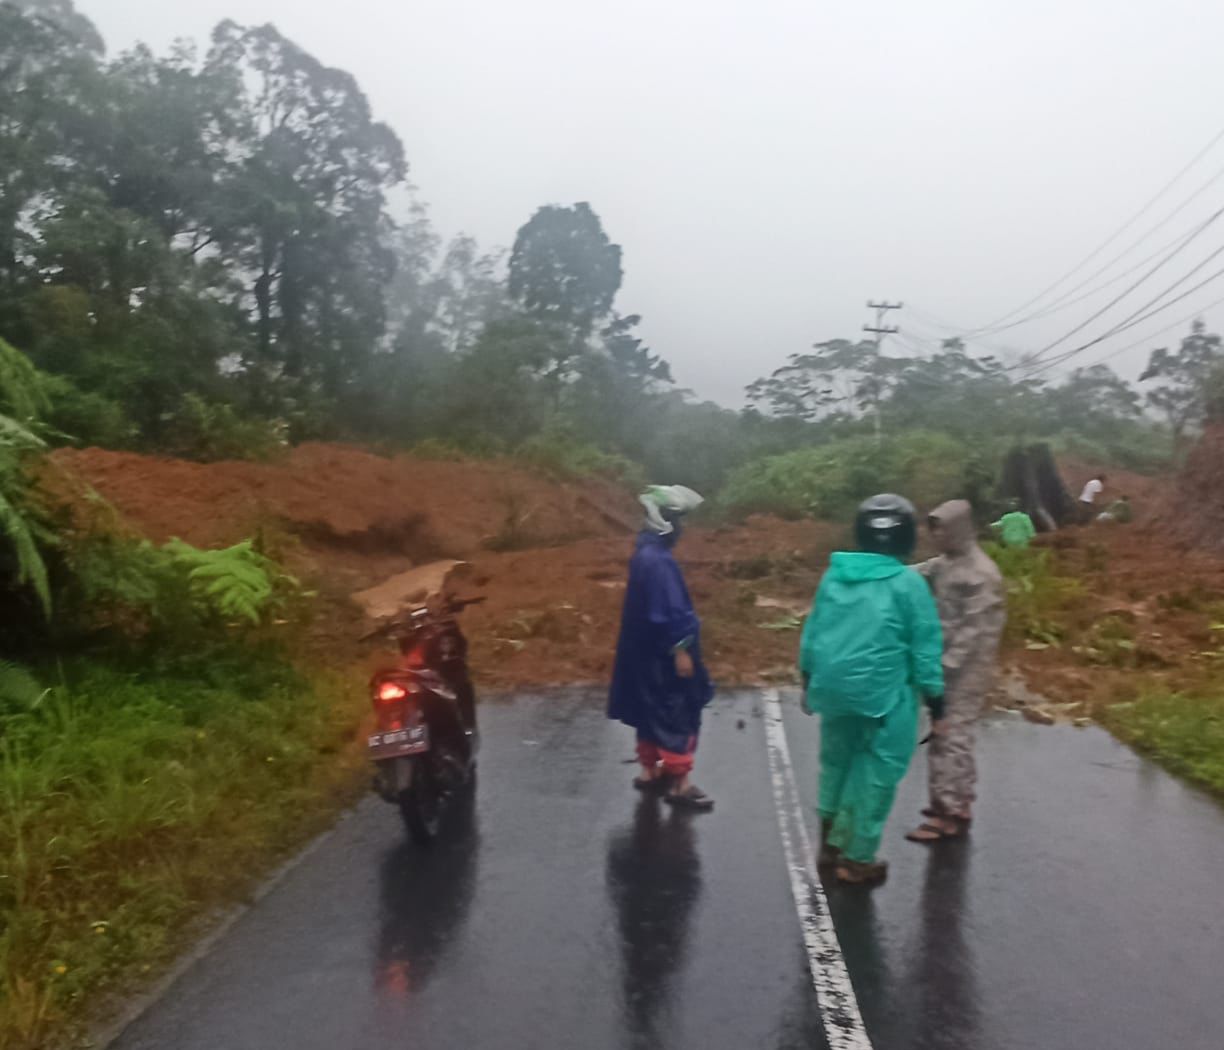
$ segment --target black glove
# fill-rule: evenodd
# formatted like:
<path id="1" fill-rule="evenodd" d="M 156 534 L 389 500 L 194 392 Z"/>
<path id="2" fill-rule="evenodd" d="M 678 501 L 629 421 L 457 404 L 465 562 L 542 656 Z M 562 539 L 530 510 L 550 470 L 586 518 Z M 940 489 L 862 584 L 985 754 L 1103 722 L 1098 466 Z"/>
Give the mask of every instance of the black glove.
<path id="1" fill-rule="evenodd" d="M 928 709 L 932 721 L 941 721 L 945 713 L 945 698 L 941 695 L 934 697 L 925 697 L 924 701 Z"/>

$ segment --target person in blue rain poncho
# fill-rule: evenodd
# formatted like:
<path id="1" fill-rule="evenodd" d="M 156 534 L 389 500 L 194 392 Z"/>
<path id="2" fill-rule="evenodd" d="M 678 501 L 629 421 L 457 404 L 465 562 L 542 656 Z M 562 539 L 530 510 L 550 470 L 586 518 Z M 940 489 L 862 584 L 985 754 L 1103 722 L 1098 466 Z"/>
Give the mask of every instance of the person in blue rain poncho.
<path id="1" fill-rule="evenodd" d="M 714 690 L 701 657 L 700 625 L 680 568 L 671 553 L 681 533 L 683 517 L 703 502 L 701 495 L 683 486 L 652 486 L 639 498 L 647 513 L 630 564 L 607 715 L 637 730 L 637 756 L 642 769 L 633 784 L 640 790 L 661 792 L 670 804 L 701 810 L 713 808 L 713 800 L 690 781 L 704 707 L 710 702 Z"/>

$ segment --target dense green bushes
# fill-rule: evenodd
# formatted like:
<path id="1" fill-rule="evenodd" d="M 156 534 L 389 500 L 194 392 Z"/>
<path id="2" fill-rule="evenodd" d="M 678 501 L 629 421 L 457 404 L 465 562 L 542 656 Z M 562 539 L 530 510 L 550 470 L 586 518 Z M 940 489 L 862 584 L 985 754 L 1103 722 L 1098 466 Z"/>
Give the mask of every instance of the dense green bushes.
<path id="1" fill-rule="evenodd" d="M 525 465 L 562 479 L 599 478 L 624 484 L 631 487 L 641 487 L 646 481 L 642 468 L 624 456 L 604 451 L 594 445 L 575 440 L 567 431 L 547 431 L 525 441 L 514 453 L 514 458 Z"/>
<path id="2" fill-rule="evenodd" d="M 962 443 L 944 434 L 917 430 L 878 442 L 867 436 L 842 440 L 752 461 L 732 472 L 720 496 L 720 505 L 732 514 L 768 512 L 791 518 L 806 515 L 837 519 L 847 518 L 861 500 L 877 492 L 894 491 L 904 495 L 921 507 L 929 508 L 949 498 L 972 497 L 982 482 L 978 456 Z"/>
<path id="3" fill-rule="evenodd" d="M 268 625 L 274 618 L 290 612 L 301 591 L 298 582 L 257 549 L 250 540 L 220 550 L 201 550 L 176 539 L 160 547 L 115 532 L 86 532 L 64 552 L 69 576 L 63 589 L 64 607 L 59 616 L 61 632 L 84 628 L 122 633 L 128 640 L 150 639 L 163 649 L 166 645 L 188 649 L 228 639 L 234 632 Z"/>

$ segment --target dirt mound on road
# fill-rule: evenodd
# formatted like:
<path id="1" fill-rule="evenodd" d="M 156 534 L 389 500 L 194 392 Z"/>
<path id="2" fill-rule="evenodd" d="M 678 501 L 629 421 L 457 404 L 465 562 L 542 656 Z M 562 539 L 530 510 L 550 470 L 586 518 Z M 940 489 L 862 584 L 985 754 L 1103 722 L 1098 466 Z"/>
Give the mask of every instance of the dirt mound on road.
<path id="1" fill-rule="evenodd" d="M 632 497 L 608 483 L 559 484 L 501 462 L 437 461 L 402 455 L 387 458 L 351 446 L 308 444 L 292 449 L 283 460 L 271 463 L 231 462 L 202 463 L 95 449 L 58 451 L 54 460 L 96 490 L 136 529 L 158 543 L 175 536 L 204 548 L 232 544 L 262 529 L 278 529 L 297 537 L 309 552 L 395 557 L 415 562 L 441 557 L 466 557 L 480 549 L 512 549 L 545 546 L 588 537 L 624 534 L 617 518 L 632 522 Z"/>
<path id="2" fill-rule="evenodd" d="M 351 447 L 316 444 L 293 449 L 284 459 L 270 463 L 225 462 L 206 464 L 95 449 L 55 452 L 55 461 L 107 499 L 131 526 L 157 543 L 175 536 L 204 547 L 234 543 L 262 530 L 272 550 L 321 593 L 307 643 L 308 653 L 336 665 L 385 662 L 388 654 L 361 638 L 370 625 L 351 595 L 397 581 L 412 567 L 450 557 L 469 562 L 462 591 L 489 599 L 462 616 L 482 690 L 606 680 L 610 671 L 638 511 L 633 495 L 611 484 L 556 482 L 505 463 L 432 461 L 407 456 L 383 457 Z M 796 611 L 806 609 L 830 548 L 842 539 L 844 528 L 758 517 L 731 528 L 692 527 L 677 551 L 706 627 L 706 657 L 721 683 L 792 680 L 799 621 Z"/>
<path id="3" fill-rule="evenodd" d="M 472 645 L 473 664 L 483 688 L 501 689 L 576 682 L 606 682 L 610 676 L 633 538 L 592 539 L 550 550 L 482 554 L 473 558 L 470 590 L 489 596 L 487 602 L 464 613 L 463 625 Z M 806 612 L 830 550 L 843 539 L 844 528 L 812 522 L 792 522 L 761 516 L 730 528 L 691 527 L 675 551 L 703 623 L 703 647 L 713 675 L 721 684 L 793 682 L 800 626 L 795 610 Z"/>

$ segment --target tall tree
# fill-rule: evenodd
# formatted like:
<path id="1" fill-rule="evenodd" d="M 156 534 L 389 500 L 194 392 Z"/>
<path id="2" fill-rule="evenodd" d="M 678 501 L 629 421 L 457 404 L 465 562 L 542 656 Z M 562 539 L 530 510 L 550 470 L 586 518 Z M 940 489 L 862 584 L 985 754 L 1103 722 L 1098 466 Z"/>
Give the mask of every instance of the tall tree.
<path id="1" fill-rule="evenodd" d="M 970 353 L 961 339 L 944 340 L 935 354 L 901 360 L 886 412 L 897 427 L 921 427 L 947 432 L 968 441 L 981 434 L 983 419 L 989 419 L 991 433 L 1019 439 L 1041 428 L 1040 382 L 1019 377 L 993 356 L 978 357 Z"/>
<path id="2" fill-rule="evenodd" d="M 369 104 L 350 74 L 327 67 L 268 25 L 248 29 L 226 21 L 215 30 L 207 65 L 211 71 L 229 74 L 241 88 L 242 119 L 233 150 L 241 159 L 226 195 L 228 206 L 216 229 L 225 253 L 244 273 L 245 298 L 255 326 L 254 351 L 243 364 L 258 382 L 262 403 L 269 403 L 271 387 L 284 379 L 293 390 L 316 390 L 329 397 L 339 397 L 377 345 L 384 326 L 384 291 L 395 260 L 386 242 L 391 228 L 385 212 L 385 191 L 406 177 L 401 143 L 388 127 L 372 119 Z"/>
<path id="3" fill-rule="evenodd" d="M 5 299 L 10 307 L 20 281 L 28 275 L 28 211 L 64 184 L 73 165 L 71 138 L 81 125 L 80 108 L 94 87 L 103 43 L 90 23 L 75 12 L 68 1 L 1 0 L 0 5 L 0 319 L 5 318 Z"/>
<path id="4" fill-rule="evenodd" d="M 621 248 L 609 241 L 598 216 L 586 201 L 570 206 L 542 206 L 518 232 L 509 261 L 509 291 L 530 316 L 570 327 L 580 337 L 585 338 L 610 311 L 622 281 Z"/>
<path id="5" fill-rule="evenodd" d="M 447 350 L 453 353 L 466 351 L 473 345 L 482 329 L 490 322 L 509 317 L 506 288 L 500 273 L 504 256 L 502 251 L 483 252 L 473 237 L 460 234 L 449 243 L 433 280 L 436 309 L 433 326 L 442 335 Z"/>
<path id="6" fill-rule="evenodd" d="M 142 44 L 109 64 L 105 82 L 86 105 L 86 122 L 78 148 L 80 168 L 78 179 L 103 193 L 113 206 L 132 212 L 151 222 L 165 242 L 196 256 L 216 248 L 214 226 L 226 216 L 225 198 L 236 175 L 242 117 L 240 84 L 233 70 L 222 67 L 201 67 L 193 45 L 179 43 L 166 57 L 158 57 Z"/>
<path id="7" fill-rule="evenodd" d="M 559 326 L 520 317 L 488 324 L 469 352 L 459 356 L 444 395 L 448 428 L 451 434 L 475 443 L 492 440 L 512 447 L 540 431 L 555 418 L 557 399 L 555 376 L 556 362 L 563 358 L 568 335 Z"/>
<path id="8" fill-rule="evenodd" d="M 669 364 L 655 354 L 635 330 L 642 320 L 638 315 L 613 317 L 601 330 L 595 347 L 581 358 L 576 379 L 567 398 L 567 406 L 575 422 L 577 432 L 589 442 L 611 447 L 633 459 L 642 459 L 646 446 L 646 436 L 657 424 L 661 407 L 660 394 L 673 382 Z"/>
<path id="9" fill-rule="evenodd" d="M 1153 351 L 1146 369 L 1140 377 L 1141 382 L 1156 380 L 1158 384 L 1146 394 L 1148 403 L 1165 415 L 1174 434 L 1175 445 L 1179 448 L 1184 444 L 1187 431 L 1203 422 L 1209 381 L 1213 374 L 1224 362 L 1224 349 L 1219 335 L 1208 333 L 1204 321 L 1197 320 L 1192 323 L 1190 334 L 1183 338 L 1178 349 L 1160 348 Z"/>
<path id="10" fill-rule="evenodd" d="M 789 363 L 765 378 L 751 384 L 747 391 L 750 404 L 764 408 L 777 417 L 796 417 L 810 422 L 833 415 L 857 415 L 868 411 L 878 416 L 886 399 L 897 381 L 903 362 L 883 355 L 875 342 L 835 339 L 813 345 L 813 353 L 791 355 Z"/>
<path id="11" fill-rule="evenodd" d="M 1103 437 L 1116 430 L 1119 426 L 1139 419 L 1143 413 L 1141 396 L 1130 384 L 1104 363 L 1087 368 L 1076 369 L 1060 384 L 1046 393 L 1049 430 L 1071 427 L 1091 436 Z"/>

